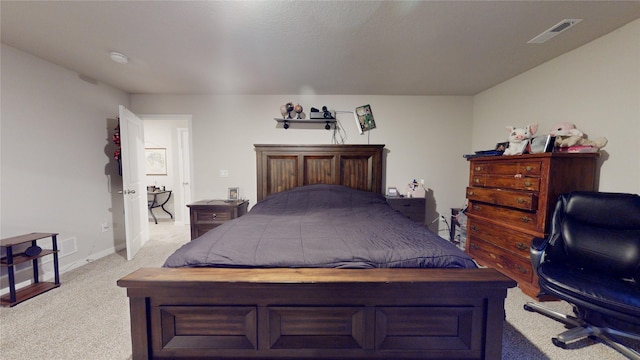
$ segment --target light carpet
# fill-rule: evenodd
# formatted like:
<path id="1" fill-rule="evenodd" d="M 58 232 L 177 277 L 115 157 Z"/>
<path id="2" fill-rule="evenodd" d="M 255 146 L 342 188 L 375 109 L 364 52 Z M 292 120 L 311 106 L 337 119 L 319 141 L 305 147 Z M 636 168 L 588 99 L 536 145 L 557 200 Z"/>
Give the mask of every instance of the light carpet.
<path id="1" fill-rule="evenodd" d="M 128 299 L 125 290 L 116 286 L 117 280 L 141 267 L 159 267 L 170 254 L 183 244 L 189 241 L 190 235 L 188 226 L 176 226 L 169 222 L 150 223 L 150 239 L 132 261 L 127 261 L 124 253 L 113 254 L 61 275 L 62 286 L 11 308 L 0 308 L 0 359 L 13 360 L 23 359 L 100 360 L 120 360 L 131 359 L 131 352 Z M 554 346 L 550 338 L 563 331 L 563 325 L 541 315 L 523 310 L 523 304 L 532 300 L 518 289 L 509 289 L 505 306 L 506 319 L 503 337 L 503 359 L 542 359 L 583 360 L 622 359 L 626 358 L 606 345 L 589 339 L 570 344 L 569 349 L 564 350 Z M 568 313 L 571 307 L 563 302 L 550 302 L 550 306 Z"/>

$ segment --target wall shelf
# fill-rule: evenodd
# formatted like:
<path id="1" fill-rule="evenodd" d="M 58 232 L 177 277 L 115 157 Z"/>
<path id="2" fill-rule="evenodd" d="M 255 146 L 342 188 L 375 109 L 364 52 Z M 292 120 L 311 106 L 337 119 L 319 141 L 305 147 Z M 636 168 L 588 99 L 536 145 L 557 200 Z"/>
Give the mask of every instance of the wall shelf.
<path id="1" fill-rule="evenodd" d="M 295 123 L 320 124 L 325 124 L 325 129 L 330 130 L 332 124 L 336 124 L 336 119 L 290 119 L 278 118 L 274 118 L 275 121 L 279 123 L 283 123 L 283 128 L 288 129 L 290 124 Z"/>

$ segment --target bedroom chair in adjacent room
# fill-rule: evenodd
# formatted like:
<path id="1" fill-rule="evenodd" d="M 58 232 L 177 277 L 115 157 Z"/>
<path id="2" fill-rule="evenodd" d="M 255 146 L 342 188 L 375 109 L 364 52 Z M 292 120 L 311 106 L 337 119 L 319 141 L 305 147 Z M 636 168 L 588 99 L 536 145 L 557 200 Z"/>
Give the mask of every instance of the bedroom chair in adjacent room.
<path id="1" fill-rule="evenodd" d="M 586 192 L 573 192 L 559 196 L 553 215 L 550 234 L 546 239 L 534 238 L 531 245 L 531 258 L 538 275 L 541 294 L 552 295 L 573 305 L 574 315 L 566 315 L 552 310 L 538 303 L 526 303 L 525 310 L 534 311 L 566 324 L 570 329 L 552 338 L 554 345 L 564 348 L 567 343 L 586 337 L 597 338 L 631 359 L 640 359 L 640 353 L 629 345 L 640 341 L 640 196 L 635 194 Z"/>

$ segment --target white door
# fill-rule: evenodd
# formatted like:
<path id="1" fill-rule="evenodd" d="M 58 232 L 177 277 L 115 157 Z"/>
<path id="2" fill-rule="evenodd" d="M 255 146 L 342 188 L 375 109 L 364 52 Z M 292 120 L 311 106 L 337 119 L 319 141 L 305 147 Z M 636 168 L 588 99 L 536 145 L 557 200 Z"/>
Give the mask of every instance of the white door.
<path id="1" fill-rule="evenodd" d="M 142 119 L 120 104 L 119 109 L 122 164 L 123 189 L 125 220 L 126 246 L 127 259 L 131 260 L 149 238 L 148 220 L 147 211 L 148 211 L 146 185 L 146 175 L 144 157 L 144 131 Z"/>
<path id="2" fill-rule="evenodd" d="M 188 128 L 178 128 L 178 143 L 179 179 L 182 191 L 182 200 L 179 206 L 184 224 L 190 224 L 190 218 L 189 209 L 186 205 L 191 204 L 191 198 L 190 153 L 189 130 Z"/>

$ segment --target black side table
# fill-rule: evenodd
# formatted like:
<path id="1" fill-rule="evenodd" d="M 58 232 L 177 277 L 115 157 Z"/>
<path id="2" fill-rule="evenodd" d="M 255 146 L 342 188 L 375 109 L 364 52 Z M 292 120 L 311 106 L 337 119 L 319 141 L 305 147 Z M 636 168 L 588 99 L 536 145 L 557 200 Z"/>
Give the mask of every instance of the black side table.
<path id="1" fill-rule="evenodd" d="M 148 200 L 148 205 L 149 211 L 157 225 L 157 219 L 155 215 L 151 209 L 160 207 L 163 211 L 170 215 L 171 219 L 173 219 L 173 215 L 169 211 L 164 208 L 164 206 L 169 200 L 171 196 L 172 192 L 171 190 L 164 190 L 158 191 L 148 192 L 148 196 L 152 196 L 152 200 Z M 160 203 L 158 200 L 158 195 L 163 195 L 166 194 L 166 198 Z"/>

